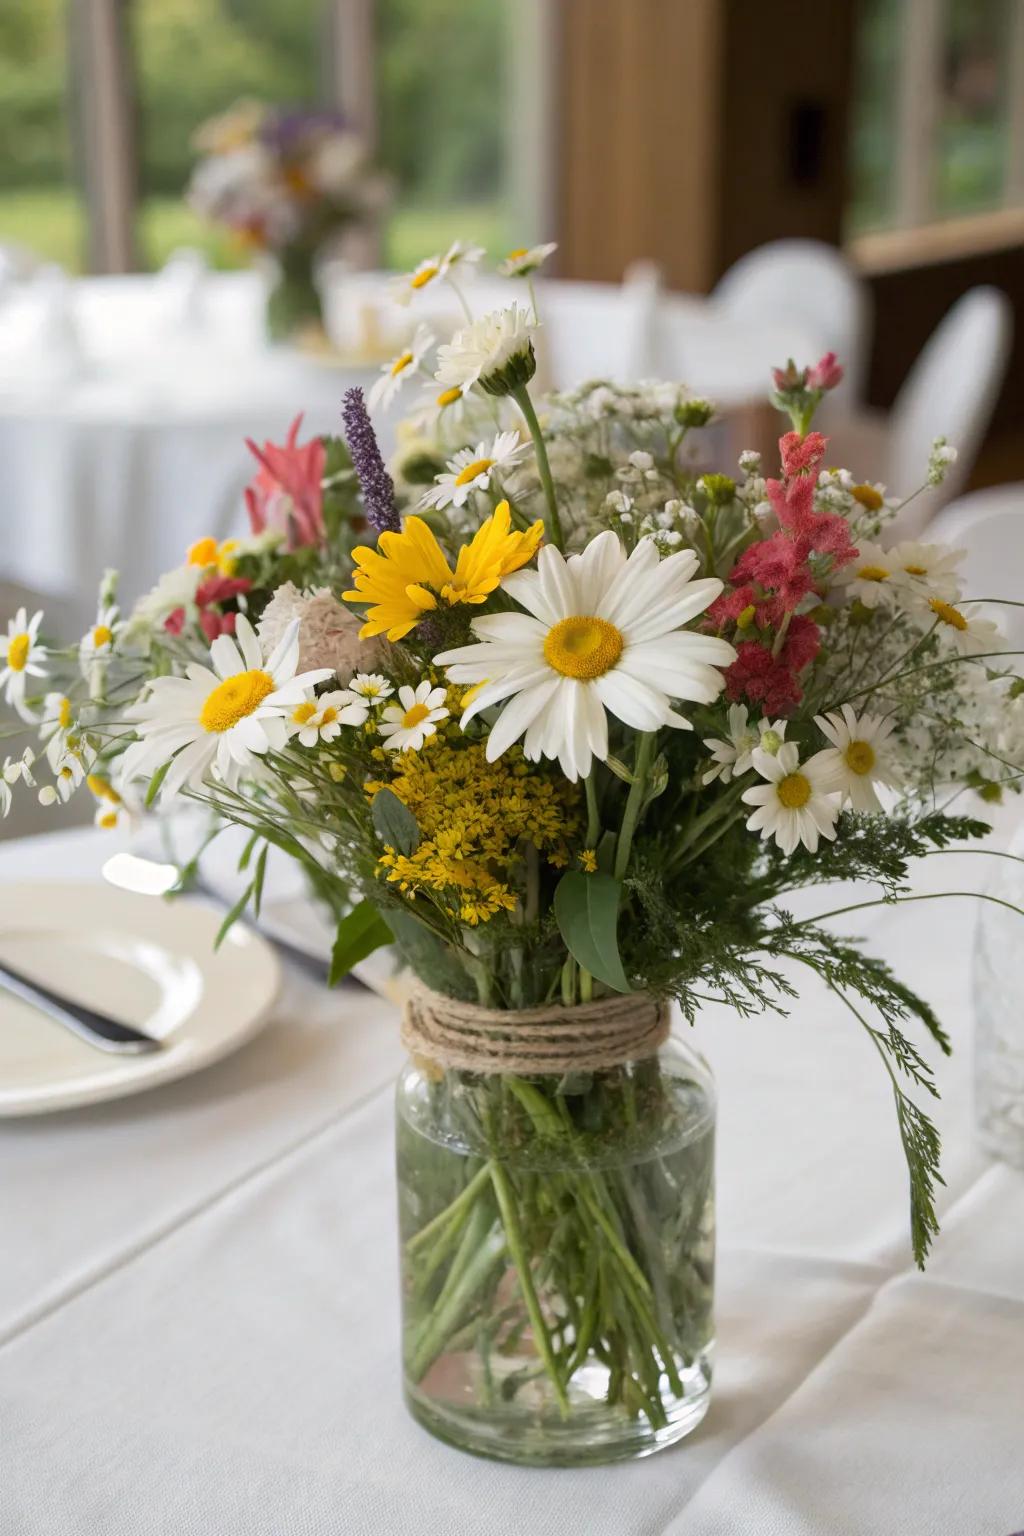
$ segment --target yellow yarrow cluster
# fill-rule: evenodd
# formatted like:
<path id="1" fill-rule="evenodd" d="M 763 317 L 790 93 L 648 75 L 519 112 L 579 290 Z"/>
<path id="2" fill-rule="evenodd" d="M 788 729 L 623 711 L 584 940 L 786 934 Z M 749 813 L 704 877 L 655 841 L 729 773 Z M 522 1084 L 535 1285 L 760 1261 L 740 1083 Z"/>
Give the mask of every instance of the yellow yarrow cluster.
<path id="1" fill-rule="evenodd" d="M 401 754 L 386 785 L 408 808 L 416 819 L 422 841 L 410 857 L 388 847 L 379 862 L 388 879 L 406 893 L 431 892 L 458 920 L 474 926 L 505 910 L 514 910 L 517 899 L 509 883 L 523 843 L 530 841 L 552 866 L 563 867 L 569 860 L 569 841 L 580 832 L 579 787 L 528 764 L 519 748 L 513 748 L 495 763 L 487 763 L 484 743 L 455 739 L 436 741 L 427 751 Z M 386 784 L 373 782 L 366 786 L 371 797 Z"/>

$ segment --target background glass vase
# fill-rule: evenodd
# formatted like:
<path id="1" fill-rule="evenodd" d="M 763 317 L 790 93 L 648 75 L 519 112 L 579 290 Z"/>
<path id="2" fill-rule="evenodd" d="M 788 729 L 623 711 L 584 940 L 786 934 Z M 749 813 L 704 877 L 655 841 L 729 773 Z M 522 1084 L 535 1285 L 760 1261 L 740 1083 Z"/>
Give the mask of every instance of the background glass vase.
<path id="1" fill-rule="evenodd" d="M 321 296 L 315 275 L 314 254 L 310 251 L 300 249 L 281 253 L 277 260 L 267 299 L 266 319 L 268 336 L 273 341 L 289 341 L 305 334 L 323 335 L 323 312 Z"/>
<path id="2" fill-rule="evenodd" d="M 399 1080 L 397 1138 L 406 1397 L 413 1415 L 438 1437 L 477 1453 L 520 1463 L 572 1465 L 643 1456 L 678 1440 L 698 1424 L 709 1403 L 713 1330 L 714 1206 L 713 1194 L 714 1094 L 709 1069 L 697 1055 L 675 1040 L 649 1060 L 566 1076 L 487 1076 L 412 1062 Z"/>
<path id="3" fill-rule="evenodd" d="M 976 929 L 973 984 L 975 1027 L 975 1113 L 978 1138 L 985 1151 L 1017 1167 L 1024 1168 L 1024 949 L 1021 945 L 1021 920 L 1018 913 L 990 902 L 979 903 Z M 1024 909 L 1024 864 L 998 858 L 988 894 Z M 1015 832 L 1007 851 L 1024 860 L 1024 824 Z"/>

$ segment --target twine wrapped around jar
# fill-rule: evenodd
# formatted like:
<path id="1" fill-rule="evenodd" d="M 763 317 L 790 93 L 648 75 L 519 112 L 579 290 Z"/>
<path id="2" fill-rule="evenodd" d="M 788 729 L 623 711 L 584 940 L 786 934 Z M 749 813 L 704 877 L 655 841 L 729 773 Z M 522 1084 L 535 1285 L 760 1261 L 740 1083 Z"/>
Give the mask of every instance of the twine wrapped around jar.
<path id="1" fill-rule="evenodd" d="M 485 1075 L 516 1074 L 557 1074 L 604 1069 L 652 1056 L 669 1035 L 670 1015 L 668 1004 L 645 993 L 617 995 L 570 1007 L 557 1005 L 518 1010 L 495 1010 L 443 996 L 420 986 L 406 999 L 401 1036 L 411 1056 L 423 1058 L 444 1069 L 468 1070 Z"/>

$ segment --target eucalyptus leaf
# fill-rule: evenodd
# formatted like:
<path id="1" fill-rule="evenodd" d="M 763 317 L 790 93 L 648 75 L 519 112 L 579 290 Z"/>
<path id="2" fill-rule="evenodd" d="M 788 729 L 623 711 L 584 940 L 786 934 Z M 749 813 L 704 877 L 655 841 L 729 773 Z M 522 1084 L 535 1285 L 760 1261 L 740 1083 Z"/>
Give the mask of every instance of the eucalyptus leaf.
<path id="1" fill-rule="evenodd" d="M 403 802 L 387 787 L 377 792 L 372 803 L 371 814 L 374 827 L 381 841 L 405 856 L 411 856 L 419 846 L 420 834 L 415 818 Z"/>
<path id="2" fill-rule="evenodd" d="M 617 937 L 618 914 L 622 888 L 621 882 L 606 874 L 569 871 L 560 880 L 554 895 L 554 910 L 560 933 L 568 949 L 581 967 L 614 991 L 627 993 L 632 990 L 621 963 Z"/>
<path id="3" fill-rule="evenodd" d="M 339 922 L 332 951 L 328 980 L 329 986 L 334 986 L 357 964 L 377 949 L 393 942 L 393 933 L 372 902 L 363 900 Z"/>

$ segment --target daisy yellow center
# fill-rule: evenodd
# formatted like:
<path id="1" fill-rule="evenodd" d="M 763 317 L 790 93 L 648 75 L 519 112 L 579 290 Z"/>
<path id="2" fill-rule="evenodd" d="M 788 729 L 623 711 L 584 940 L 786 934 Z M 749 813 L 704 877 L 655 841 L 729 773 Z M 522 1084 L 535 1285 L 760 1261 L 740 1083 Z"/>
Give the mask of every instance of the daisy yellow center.
<path id="1" fill-rule="evenodd" d="M 228 678 L 219 684 L 207 697 L 200 712 L 199 722 L 205 731 L 212 733 L 222 733 L 231 729 L 242 719 L 252 714 L 275 688 L 274 679 L 262 669 L 251 669 Z"/>
<path id="2" fill-rule="evenodd" d="M 430 711 L 425 703 L 417 702 L 403 714 L 402 723 L 403 728 L 410 729 L 420 724 L 429 717 Z"/>
<path id="3" fill-rule="evenodd" d="M 940 621 L 959 631 L 965 631 L 968 626 L 967 620 L 961 612 L 954 606 L 937 598 L 932 598 L 929 605 Z"/>
<path id="4" fill-rule="evenodd" d="M 806 805 L 811 796 L 811 786 L 807 778 L 799 772 L 795 772 L 788 775 L 779 782 L 777 788 L 777 795 L 780 802 L 786 809 L 793 810 L 799 809 Z"/>
<path id="5" fill-rule="evenodd" d="M 494 458 L 482 458 L 473 461 L 466 465 L 457 475 L 454 482 L 455 487 L 461 487 L 469 484 L 480 475 L 486 473 L 495 463 Z"/>
<path id="6" fill-rule="evenodd" d="M 97 624 L 92 631 L 92 639 L 94 647 L 98 649 L 103 647 L 109 644 L 113 638 L 111 629 L 107 626 L 102 624 Z"/>
<path id="7" fill-rule="evenodd" d="M 460 399 L 462 395 L 462 391 L 460 387 L 453 387 L 443 391 L 437 396 L 436 401 L 437 406 L 444 408 L 454 403 Z"/>
<path id="8" fill-rule="evenodd" d="M 410 351 L 405 351 L 396 358 L 391 366 L 390 373 L 392 377 L 396 377 L 406 369 L 414 360 L 414 354 Z"/>
<path id="9" fill-rule="evenodd" d="M 906 573 L 915 576 L 923 576 L 927 575 L 927 571 L 926 567 L 919 565 L 905 565 L 904 569 Z"/>
<path id="10" fill-rule="evenodd" d="M 58 716 L 58 722 L 59 728 L 63 731 L 67 731 L 71 725 L 72 717 L 72 707 L 70 699 L 66 697 L 62 697 L 59 707 Z"/>
<path id="11" fill-rule="evenodd" d="M 858 484 L 853 487 L 851 493 L 854 499 L 867 510 L 876 511 L 883 507 L 883 498 L 879 491 L 869 484 Z"/>
<path id="12" fill-rule="evenodd" d="M 874 750 L 870 744 L 863 740 L 852 740 L 847 747 L 845 754 L 845 761 L 850 770 L 859 775 L 865 775 L 870 773 L 875 764 L 876 758 Z"/>
<path id="13" fill-rule="evenodd" d="M 297 706 L 292 714 L 292 719 L 294 723 L 301 725 L 305 724 L 317 713 L 317 707 L 315 703 L 311 701 L 304 701 Z"/>
<path id="14" fill-rule="evenodd" d="M 511 261 L 519 260 L 528 254 L 527 248 L 517 248 L 507 252 L 507 259 Z"/>
<path id="15" fill-rule="evenodd" d="M 417 290 L 423 288 L 438 275 L 439 269 L 437 265 L 430 264 L 413 275 L 410 281 L 411 287 Z"/>
<path id="16" fill-rule="evenodd" d="M 338 720 L 338 711 L 334 706 L 329 706 L 324 709 L 321 721 L 322 725 L 328 725 Z"/>
<path id="17" fill-rule="evenodd" d="M 862 568 L 858 573 L 859 579 L 863 581 L 872 582 L 883 582 L 889 579 L 891 574 L 888 570 L 880 566 L 873 566 L 869 565 Z"/>
<path id="18" fill-rule="evenodd" d="M 112 830 L 117 827 L 118 819 L 118 814 L 116 810 L 104 811 L 98 821 L 99 827 L 104 830 Z"/>
<path id="19" fill-rule="evenodd" d="M 31 643 L 30 636 L 26 633 L 21 633 L 14 636 L 9 642 L 7 656 L 7 664 L 13 672 L 22 672 L 27 664 Z"/>
<path id="20" fill-rule="evenodd" d="M 566 676 L 587 680 L 602 676 L 614 667 L 622 653 L 624 641 L 619 630 L 603 619 L 593 616 L 573 616 L 560 621 L 549 632 L 544 643 L 544 654 L 549 666 Z"/>

